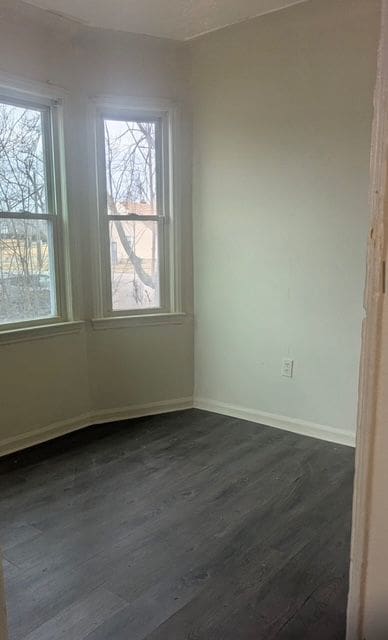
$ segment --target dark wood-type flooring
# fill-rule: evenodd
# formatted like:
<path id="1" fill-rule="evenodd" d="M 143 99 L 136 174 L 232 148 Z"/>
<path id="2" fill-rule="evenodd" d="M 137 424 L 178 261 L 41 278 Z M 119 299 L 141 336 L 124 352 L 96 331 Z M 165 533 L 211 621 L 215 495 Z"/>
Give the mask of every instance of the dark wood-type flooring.
<path id="1" fill-rule="evenodd" d="M 84 430 L 0 461 L 0 540 L 3 547 L 11 640 L 272 640 L 344 640 L 354 455 L 352 449 L 215 414 L 192 410 Z"/>

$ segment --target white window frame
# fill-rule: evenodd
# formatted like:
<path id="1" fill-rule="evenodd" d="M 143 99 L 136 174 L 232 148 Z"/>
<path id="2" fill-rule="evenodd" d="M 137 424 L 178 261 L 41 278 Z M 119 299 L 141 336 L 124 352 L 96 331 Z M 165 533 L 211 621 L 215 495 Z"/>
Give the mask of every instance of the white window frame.
<path id="1" fill-rule="evenodd" d="M 52 335 L 56 328 L 59 333 L 77 330 L 80 323 L 72 321 L 72 306 L 69 252 L 69 239 L 66 200 L 66 188 L 63 127 L 63 112 L 66 92 L 56 87 L 49 87 L 41 83 L 19 79 L 4 73 L 0 73 L 0 101 L 41 111 L 45 140 L 45 161 L 47 180 L 48 210 L 45 214 L 0 212 L 0 218 L 5 219 L 16 218 L 22 219 L 47 220 L 51 229 L 53 254 L 51 267 L 54 274 L 56 316 L 22 320 L 9 323 L 0 323 L 0 342 L 28 338 L 30 328 L 33 334 L 38 330 L 42 336 L 42 328 L 47 327 L 48 335 Z"/>
<path id="2" fill-rule="evenodd" d="M 178 210 L 180 206 L 180 194 L 177 188 L 178 181 L 177 177 L 179 163 L 178 126 L 180 115 L 180 109 L 176 103 L 165 100 L 144 100 L 136 98 L 123 98 L 100 97 L 91 100 L 90 118 L 92 127 L 92 150 L 95 160 L 95 175 L 98 224 L 91 227 L 97 227 L 94 242 L 94 258 L 96 278 L 95 291 L 95 309 L 93 323 L 94 328 L 103 329 L 113 326 L 124 326 L 132 324 L 150 324 L 162 322 L 181 322 L 184 317 L 181 307 L 180 274 L 180 230 Z M 160 307 L 120 310 L 113 310 L 110 255 L 109 222 L 113 217 L 107 213 L 105 146 L 103 123 L 104 119 L 133 120 L 155 120 L 160 121 L 162 148 L 156 158 L 156 168 L 159 190 L 158 215 L 149 216 L 150 220 L 158 220 L 160 249 L 159 262 Z M 128 215 L 122 218 L 143 220 L 143 216 Z"/>

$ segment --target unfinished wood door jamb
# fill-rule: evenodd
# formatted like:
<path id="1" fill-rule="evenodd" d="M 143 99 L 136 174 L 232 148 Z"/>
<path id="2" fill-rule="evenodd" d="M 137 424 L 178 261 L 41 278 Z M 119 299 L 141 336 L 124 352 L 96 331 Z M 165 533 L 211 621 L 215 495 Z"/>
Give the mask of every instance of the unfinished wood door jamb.
<path id="1" fill-rule="evenodd" d="M 0 640 L 7 640 L 8 636 L 7 629 L 6 602 L 5 597 L 4 581 L 3 576 L 2 559 L 1 550 L 0 552 Z"/>
<path id="2" fill-rule="evenodd" d="M 367 275 L 364 298 L 365 318 L 363 322 L 363 329 L 359 389 L 358 426 L 356 453 L 356 469 L 353 504 L 353 515 L 349 595 L 347 619 L 347 640 L 363 640 L 363 625 L 366 567 L 370 510 L 371 477 L 374 449 L 376 413 L 378 370 L 381 336 L 382 304 L 385 286 L 386 240 L 387 235 L 386 230 L 388 215 L 387 171 L 388 129 L 388 0 L 382 0 L 381 32 L 378 59 L 377 78 L 374 101 L 374 116 L 372 136 L 371 158 L 370 202 L 372 218 L 368 242 Z"/>

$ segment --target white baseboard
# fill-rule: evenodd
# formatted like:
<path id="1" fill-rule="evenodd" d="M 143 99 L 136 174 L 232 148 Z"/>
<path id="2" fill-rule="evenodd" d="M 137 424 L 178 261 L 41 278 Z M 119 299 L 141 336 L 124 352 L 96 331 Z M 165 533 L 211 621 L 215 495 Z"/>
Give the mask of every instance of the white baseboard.
<path id="1" fill-rule="evenodd" d="M 182 398 L 112 409 L 107 409 L 82 414 L 73 418 L 61 421 L 9 438 L 0 441 L 0 457 L 55 438 L 93 425 L 146 416 L 167 413 L 180 410 L 195 408 L 230 416 L 303 435 L 353 447 L 355 446 L 355 436 L 348 431 L 278 415 L 259 411 L 203 398 L 182 397 Z"/>
<path id="2" fill-rule="evenodd" d="M 301 420 L 245 408 L 240 406 L 227 404 L 204 398 L 194 398 L 193 406 L 196 408 L 229 416 L 292 432 L 296 434 L 313 437 L 319 439 L 344 445 L 355 447 L 355 435 L 348 431 Z"/>
<path id="3" fill-rule="evenodd" d="M 76 417 L 58 422 L 9 438 L 0 441 L 0 457 L 55 438 L 93 425 L 165 413 L 192 408 L 193 402 L 192 396 L 182 398 L 112 409 L 100 410 L 96 412 L 85 413 Z"/>

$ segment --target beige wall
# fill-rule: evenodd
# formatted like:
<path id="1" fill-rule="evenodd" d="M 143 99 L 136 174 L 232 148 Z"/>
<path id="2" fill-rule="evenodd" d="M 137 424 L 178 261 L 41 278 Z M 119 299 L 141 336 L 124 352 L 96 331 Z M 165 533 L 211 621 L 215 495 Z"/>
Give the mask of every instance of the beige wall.
<path id="1" fill-rule="evenodd" d="M 251 416 L 280 415 L 293 420 L 327 426 L 346 432 L 350 442 L 355 433 L 362 308 L 368 222 L 368 178 L 373 91 L 375 81 L 379 15 L 379 0 L 312 0 L 296 6 L 201 38 L 193 43 L 194 131 L 194 213 L 196 336 L 195 360 L 196 378 L 195 394 L 201 405 L 249 411 Z M 282 357 L 295 358 L 295 374 L 292 380 L 280 376 Z"/>
<path id="2" fill-rule="evenodd" d="M 184 240 L 182 274 L 185 312 L 192 313 L 191 221 L 191 168 L 190 129 L 187 118 L 187 97 L 188 61 L 183 45 L 157 39 L 90 29 L 14 1 L 2 0 L 0 4 L 0 70 L 29 79 L 57 85 L 69 91 L 69 105 L 66 124 L 66 146 L 69 208 L 71 221 L 75 300 L 78 318 L 88 320 L 93 316 L 93 302 L 90 284 L 91 266 L 89 235 L 86 220 L 95 216 L 87 175 L 92 159 L 88 153 L 86 122 L 89 95 L 116 95 L 165 98 L 180 101 L 184 113 L 182 223 Z M 191 397 L 193 384 L 193 336 L 192 323 L 189 318 L 184 324 L 94 331 L 89 324 L 79 333 L 14 344 L 0 345 L 0 452 L 28 444 L 39 438 L 38 432 L 53 426 L 57 429 L 64 422 L 64 430 L 87 422 L 89 414 L 113 415 L 134 406 Z M 85 253 L 81 258 L 80 245 Z"/>

